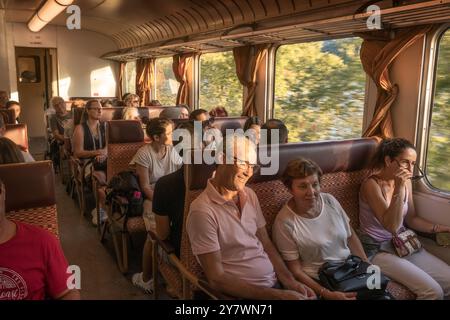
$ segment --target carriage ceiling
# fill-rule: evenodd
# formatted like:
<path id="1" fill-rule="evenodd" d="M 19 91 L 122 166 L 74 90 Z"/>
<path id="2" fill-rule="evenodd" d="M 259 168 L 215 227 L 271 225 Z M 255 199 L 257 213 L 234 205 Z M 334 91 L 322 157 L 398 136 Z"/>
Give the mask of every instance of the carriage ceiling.
<path id="1" fill-rule="evenodd" d="M 113 39 L 118 47 L 118 51 L 106 54 L 105 58 L 117 60 L 133 60 L 139 57 L 149 57 L 170 55 L 183 52 L 224 50 L 243 45 L 272 42 L 277 43 L 287 43 L 297 41 L 307 41 L 349 36 L 354 32 L 367 31 L 366 20 L 369 15 L 362 6 L 366 3 L 374 2 L 382 8 L 381 18 L 384 28 L 396 28 L 419 24 L 450 21 L 450 0 L 423 1 L 419 0 L 399 1 L 387 0 L 379 1 L 319 0 L 75 0 L 73 4 L 80 5 L 82 28 L 101 33 Z M 0 0 L 0 9 L 6 9 L 6 18 L 8 22 L 27 22 L 46 0 Z M 63 12 L 51 24 L 65 25 L 66 16 Z"/>

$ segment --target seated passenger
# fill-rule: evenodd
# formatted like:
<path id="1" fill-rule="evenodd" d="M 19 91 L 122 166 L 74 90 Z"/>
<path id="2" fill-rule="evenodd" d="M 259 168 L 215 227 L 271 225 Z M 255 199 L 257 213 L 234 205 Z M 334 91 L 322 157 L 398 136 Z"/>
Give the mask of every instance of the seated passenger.
<path id="1" fill-rule="evenodd" d="M 190 121 L 191 120 L 204 122 L 210 119 L 210 117 L 207 111 L 203 109 L 195 109 L 197 110 L 193 110 L 189 116 Z"/>
<path id="2" fill-rule="evenodd" d="M 122 112 L 122 119 L 125 120 L 137 120 L 141 121 L 140 116 L 138 109 L 139 108 L 133 107 L 125 107 Z"/>
<path id="3" fill-rule="evenodd" d="M 261 122 L 258 117 L 259 116 L 252 116 L 247 119 L 245 123 L 243 128 L 244 132 L 247 132 L 247 130 L 251 130 L 249 132 L 251 137 L 253 138 L 252 140 L 257 146 L 260 142 L 260 138 Z"/>
<path id="4" fill-rule="evenodd" d="M 81 123 L 75 127 L 73 138 L 74 150 L 74 156 L 81 159 L 90 158 L 94 158 L 94 168 L 98 170 L 102 170 L 106 169 L 106 164 L 107 154 L 105 134 L 105 123 L 99 121 L 102 113 L 102 108 L 100 102 L 96 100 L 89 100 L 86 104 Z"/>
<path id="5" fill-rule="evenodd" d="M 143 217 L 147 231 L 155 232 L 155 217 L 152 211 L 152 205 L 154 189 L 154 185 L 159 178 L 175 171 L 181 167 L 182 160 L 173 147 L 172 140 L 173 122 L 164 118 L 156 118 L 149 120 L 146 129 L 147 134 L 152 140 L 152 142 L 141 147 L 137 152 L 130 163 L 130 166 L 134 167 L 139 178 L 139 183 L 145 198 L 144 204 Z M 144 246 L 143 255 L 143 272 L 134 274 L 132 278 L 132 282 L 149 293 L 153 292 L 152 265 L 152 247 L 150 235 L 148 236 Z"/>
<path id="6" fill-rule="evenodd" d="M 6 104 L 9 100 L 9 94 L 8 92 L 4 90 L 0 90 L 0 109 L 6 107 Z"/>
<path id="7" fill-rule="evenodd" d="M 160 106 L 162 105 L 160 101 L 158 100 L 151 100 L 149 104 L 149 106 Z"/>
<path id="8" fill-rule="evenodd" d="M 169 241 L 175 249 L 175 254 L 179 257 L 181 241 L 181 236 L 185 198 L 184 170 L 182 166 L 176 171 L 162 177 L 156 182 L 153 197 L 153 211 L 155 214 L 156 234 L 159 239 Z M 192 122 L 184 122 L 179 125 L 177 129 L 184 129 L 188 131 L 191 137 L 191 149 L 199 149 L 203 148 L 200 140 L 199 145 L 195 148 L 194 133 L 194 127 Z"/>
<path id="9" fill-rule="evenodd" d="M 18 124 L 21 111 L 21 107 L 19 103 L 20 102 L 10 100 L 10 101 L 7 102 L 5 107 L 9 110 L 13 110 L 14 112 L 15 125 L 16 124 Z"/>
<path id="10" fill-rule="evenodd" d="M 113 102 L 112 100 L 108 99 L 103 99 L 101 102 L 102 108 L 109 108 L 114 107 Z"/>
<path id="11" fill-rule="evenodd" d="M 319 166 L 311 160 L 300 158 L 289 162 L 282 176 L 283 182 L 293 196 L 283 207 L 276 217 L 273 227 L 273 239 L 281 255 L 286 262 L 289 269 L 297 280 L 304 283 L 313 289 L 317 295 L 325 299 L 336 300 L 356 300 L 356 292 L 349 292 L 329 291 L 318 282 L 319 278 L 318 271 L 323 264 L 328 261 L 345 261 L 350 254 L 358 256 L 364 260 L 368 261 L 361 244 L 355 232 L 350 225 L 348 217 L 339 203 L 331 194 L 321 193 L 320 184 L 322 172 Z"/>
<path id="12" fill-rule="evenodd" d="M 189 119 L 190 110 L 188 106 L 184 104 L 180 104 L 176 106 L 179 108 L 181 108 L 181 113 L 179 118 L 182 119 Z"/>
<path id="13" fill-rule="evenodd" d="M 25 162 L 25 159 L 23 153 L 17 145 L 11 140 L 5 137 L 0 137 L 0 164 L 21 163 Z"/>
<path id="14" fill-rule="evenodd" d="M 70 273 L 67 273 L 68 264 L 58 240 L 48 232 L 38 227 L 7 219 L 5 213 L 5 184 L 0 180 L 0 276 L 0 300 L 43 300 L 47 298 L 67 300 L 79 300 L 80 296 L 78 290 L 70 290 L 67 285 Z"/>
<path id="15" fill-rule="evenodd" d="M 281 120 L 275 119 L 268 119 L 267 122 L 262 125 L 261 129 L 264 129 L 267 137 L 267 145 L 274 144 L 288 143 L 288 130 L 286 126 Z M 278 137 L 279 137 L 278 141 L 272 141 L 272 130 L 275 130 L 273 129 L 278 130 Z M 264 139 L 261 141 L 264 143 Z"/>
<path id="16" fill-rule="evenodd" d="M 184 107 L 180 107 L 176 106 L 178 107 L 165 107 L 161 112 L 159 116 L 160 117 L 170 119 L 187 119 L 189 116 L 189 114 L 186 115 L 186 110 Z"/>
<path id="17" fill-rule="evenodd" d="M 221 292 L 236 297 L 247 299 L 310 299 L 315 298 L 314 291 L 297 281 L 290 273 L 270 239 L 265 227 L 266 223 L 260 207 L 258 199 L 254 191 L 245 186 L 248 180 L 253 174 L 253 164 L 256 159 L 256 151 L 253 143 L 248 139 L 242 136 L 235 135 L 230 139 L 225 137 L 217 155 L 218 164 L 214 177 L 208 180 L 206 188 L 191 204 L 186 226 L 193 253 L 197 258 L 205 273 L 210 285 Z"/>
<path id="18" fill-rule="evenodd" d="M 140 106 L 140 98 L 138 95 L 134 94 L 128 94 L 123 101 L 124 102 L 126 107 L 134 107 L 136 108 Z"/>
<path id="19" fill-rule="evenodd" d="M 414 207 L 411 179 L 417 156 L 414 146 L 407 140 L 400 138 L 382 140 L 373 158 L 371 175 L 362 183 L 360 194 L 359 216 L 361 233 L 360 237 L 367 254 L 373 264 L 378 265 L 387 276 L 405 286 L 417 295 L 417 299 L 439 299 L 450 295 L 450 266 L 427 251 L 423 248 L 419 251 L 409 256 L 399 257 L 396 253 L 391 241 L 393 236 L 404 228 L 404 222 L 412 229 L 427 233 L 450 232 L 450 227 L 434 223 L 418 216 Z"/>
<path id="20" fill-rule="evenodd" d="M 55 139 L 59 144 L 64 144 L 65 129 L 70 126 L 69 124 L 72 119 L 72 114 L 66 110 L 66 104 L 63 98 L 59 97 L 53 97 L 51 101 L 52 106 L 56 113 L 50 117 L 49 122 L 50 128 Z M 73 127 L 73 122 L 72 125 Z"/>
<path id="21" fill-rule="evenodd" d="M 212 117 L 228 117 L 228 113 L 225 108 L 226 107 L 220 106 L 218 106 L 209 111 L 209 115 Z"/>
<path id="22" fill-rule="evenodd" d="M 92 164 L 93 170 L 95 170 L 99 179 L 106 182 L 107 149 L 105 134 L 105 123 L 100 121 L 102 110 L 101 103 L 97 100 L 89 100 L 86 104 L 81 123 L 75 127 L 73 138 L 73 153 L 76 158 L 83 159 L 93 159 Z M 100 216 L 102 220 L 106 219 L 105 207 L 103 193 L 99 193 L 100 212 Z M 92 212 L 92 221 L 95 226 L 97 223 L 97 217 L 96 208 Z M 90 170 L 88 167 L 84 172 L 85 178 L 89 178 Z"/>

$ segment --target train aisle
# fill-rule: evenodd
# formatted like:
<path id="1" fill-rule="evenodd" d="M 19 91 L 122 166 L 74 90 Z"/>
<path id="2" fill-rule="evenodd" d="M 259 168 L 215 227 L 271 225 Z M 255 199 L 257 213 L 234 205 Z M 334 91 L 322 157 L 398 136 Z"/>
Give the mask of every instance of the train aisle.
<path id="1" fill-rule="evenodd" d="M 132 272 L 138 271 L 140 262 L 139 256 L 142 251 L 141 241 L 135 241 L 136 247 L 132 250 L 136 256 L 131 258 L 129 262 L 136 261 L 130 265 L 131 272 L 125 276 L 120 273 L 116 264 L 111 238 L 108 235 L 104 246 L 99 240 L 97 230 L 86 217 L 81 217 L 79 209 L 74 201 L 69 197 L 65 191 L 65 186 L 61 182 L 60 176 L 56 174 L 56 191 L 58 214 L 60 237 L 65 254 L 69 264 L 79 266 L 81 270 L 81 299 L 152 299 L 152 296 L 145 293 L 132 285 L 130 279 Z"/>

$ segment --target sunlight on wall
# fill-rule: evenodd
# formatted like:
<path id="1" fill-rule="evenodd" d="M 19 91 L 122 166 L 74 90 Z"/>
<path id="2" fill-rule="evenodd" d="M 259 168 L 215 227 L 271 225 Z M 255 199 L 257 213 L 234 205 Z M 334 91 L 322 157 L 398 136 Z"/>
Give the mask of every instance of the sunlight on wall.
<path id="1" fill-rule="evenodd" d="M 62 98 L 66 100 L 69 100 L 69 90 L 71 82 L 71 78 L 69 77 L 68 77 L 61 79 L 59 82 L 59 93 Z"/>
<path id="2" fill-rule="evenodd" d="M 11 100 L 20 102 L 19 99 L 19 95 L 17 91 L 13 91 L 15 92 L 12 92 L 10 98 Z"/>
<path id="3" fill-rule="evenodd" d="M 91 96 L 94 97 L 98 96 L 103 97 L 114 97 L 116 94 L 116 83 L 114 75 L 112 70 L 110 66 L 92 71 L 90 76 L 91 82 Z"/>

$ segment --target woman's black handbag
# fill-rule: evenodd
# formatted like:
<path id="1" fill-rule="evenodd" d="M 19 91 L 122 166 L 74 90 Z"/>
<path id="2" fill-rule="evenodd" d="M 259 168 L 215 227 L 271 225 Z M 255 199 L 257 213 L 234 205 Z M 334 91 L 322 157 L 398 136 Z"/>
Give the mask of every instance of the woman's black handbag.
<path id="1" fill-rule="evenodd" d="M 357 300 L 393 300 L 393 298 L 386 290 L 389 279 L 381 273 L 379 277 L 379 288 L 368 289 L 372 281 L 368 278 L 376 276 L 372 273 L 367 273 L 367 268 L 371 265 L 357 256 L 351 255 L 344 261 L 336 262 L 327 262 L 322 265 L 319 271 L 319 278 L 322 285 L 331 291 L 350 292 L 357 292 Z"/>

